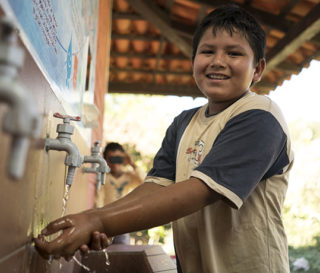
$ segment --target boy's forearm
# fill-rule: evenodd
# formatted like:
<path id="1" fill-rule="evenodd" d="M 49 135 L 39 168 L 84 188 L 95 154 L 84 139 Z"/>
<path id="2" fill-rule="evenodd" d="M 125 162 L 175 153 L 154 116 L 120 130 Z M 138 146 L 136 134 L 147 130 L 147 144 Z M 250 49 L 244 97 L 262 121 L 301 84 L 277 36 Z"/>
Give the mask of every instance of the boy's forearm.
<path id="1" fill-rule="evenodd" d="M 106 208 L 110 208 L 115 206 L 119 206 L 120 204 L 124 204 L 131 201 L 136 199 L 140 200 L 143 196 L 151 194 L 153 192 L 158 190 L 164 186 L 154 183 L 151 183 L 147 182 L 149 183 L 144 183 L 135 188 L 135 189 L 123 197 L 103 207 L 103 209 Z"/>
<path id="2" fill-rule="evenodd" d="M 123 197 L 104 206 L 101 209 L 111 208 L 115 206 L 119 206 L 120 204 L 124 204 L 135 199 L 139 199 L 139 200 L 143 197 L 141 196 L 147 195 L 154 191 L 158 190 L 158 189 L 164 187 L 158 184 L 154 183 L 147 182 L 149 183 L 144 183 L 135 188 L 135 189 Z M 86 213 L 90 213 L 95 212 L 97 208 L 93 208 L 85 211 Z"/>
<path id="3" fill-rule="evenodd" d="M 104 232 L 109 236 L 146 229 L 168 223 L 172 221 L 190 214 L 219 199 L 219 195 L 212 190 L 203 182 L 195 178 L 166 187 L 155 187 L 152 184 L 149 189 L 139 189 L 142 191 L 135 194 L 131 197 L 121 201 L 121 200 L 115 202 L 110 205 L 95 211 L 95 216 L 100 218 L 104 228 Z M 153 190 L 149 191 L 151 187 Z"/>

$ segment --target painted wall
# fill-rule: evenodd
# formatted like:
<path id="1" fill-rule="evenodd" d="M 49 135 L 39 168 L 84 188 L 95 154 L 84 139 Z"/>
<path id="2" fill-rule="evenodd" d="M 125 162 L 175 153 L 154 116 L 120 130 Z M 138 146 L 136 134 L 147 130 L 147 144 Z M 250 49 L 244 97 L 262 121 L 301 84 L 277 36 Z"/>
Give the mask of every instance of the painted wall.
<path id="1" fill-rule="evenodd" d="M 54 151 L 47 153 L 44 149 L 44 141 L 47 136 L 54 139 L 57 135 L 55 126 L 62 121 L 52 117 L 53 112 L 59 112 L 63 114 L 67 114 L 33 59 L 25 48 L 25 59 L 23 68 L 19 73 L 18 81 L 33 95 L 42 119 L 42 130 L 40 138 L 32 140 L 27 159 L 25 173 L 22 179 L 15 181 L 8 178 L 6 162 L 10 151 L 11 137 L 0 130 L 0 230 L 0 272 L 10 273 L 15 272 L 31 273 L 60 272 L 76 272 L 80 269 L 73 261 L 66 263 L 61 260 L 61 265 L 58 261 L 50 264 L 40 258 L 33 248 L 32 241 L 33 236 L 37 236 L 41 229 L 49 222 L 61 216 L 65 186 L 64 183 L 66 172 L 64 161 L 66 153 Z M 95 79 L 100 78 L 100 83 L 95 86 L 95 102 L 100 111 L 103 112 L 103 96 L 106 91 L 107 82 L 108 46 L 110 38 L 102 28 L 101 19 L 106 29 L 110 27 L 111 0 L 100 0 L 99 11 L 103 7 L 104 17 L 99 16 L 99 26 L 98 43 L 97 60 L 102 56 L 96 65 L 96 72 Z M 67 205 L 67 214 L 81 211 L 91 207 L 94 193 L 88 174 L 82 173 L 81 169 L 77 169 Z M 78 147 L 82 156 L 90 154 L 90 148 L 86 141 L 76 128 L 72 140 Z M 92 141 L 102 138 L 102 126 L 94 130 Z M 2 125 L 2 119 L 8 106 L 0 102 L 0 129 Z M 103 115 L 100 115 L 99 125 L 103 125 Z"/>

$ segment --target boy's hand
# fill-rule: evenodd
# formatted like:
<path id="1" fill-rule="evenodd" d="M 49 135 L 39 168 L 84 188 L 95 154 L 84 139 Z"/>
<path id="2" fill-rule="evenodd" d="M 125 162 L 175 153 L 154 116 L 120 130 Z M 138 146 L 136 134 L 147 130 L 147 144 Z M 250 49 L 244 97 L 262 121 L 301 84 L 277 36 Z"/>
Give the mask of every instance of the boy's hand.
<path id="1" fill-rule="evenodd" d="M 92 232 L 98 230 L 102 231 L 103 227 L 98 217 L 91 213 L 86 212 L 67 216 L 56 220 L 50 223 L 41 233 L 38 237 L 34 239 L 36 248 L 41 256 L 45 259 L 52 257 L 56 259 L 63 257 L 68 261 L 80 247 L 85 244 L 89 244 Z M 62 233 L 56 238 L 50 242 L 45 240 L 45 237 L 54 234 L 58 232 Z"/>
<path id="2" fill-rule="evenodd" d="M 126 152 L 124 155 L 124 165 L 129 165 L 133 167 L 135 170 L 136 166 L 130 155 Z"/>
<path id="3" fill-rule="evenodd" d="M 90 244 L 83 244 L 80 248 L 81 254 L 85 256 L 89 254 L 90 251 L 99 251 L 106 248 L 110 245 L 111 245 L 113 238 L 111 238 L 109 239 L 105 233 L 101 233 L 97 231 L 94 231 L 91 236 L 91 239 Z"/>

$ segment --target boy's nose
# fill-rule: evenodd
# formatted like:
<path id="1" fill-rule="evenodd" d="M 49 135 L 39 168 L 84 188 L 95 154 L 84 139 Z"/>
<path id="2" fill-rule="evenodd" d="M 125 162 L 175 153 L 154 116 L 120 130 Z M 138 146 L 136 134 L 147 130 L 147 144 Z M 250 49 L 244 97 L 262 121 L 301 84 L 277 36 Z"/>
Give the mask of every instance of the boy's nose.
<path id="1" fill-rule="evenodd" d="M 223 54 L 217 53 L 215 55 L 214 53 L 211 59 L 210 66 L 214 68 L 225 67 L 225 56 L 224 58 Z"/>

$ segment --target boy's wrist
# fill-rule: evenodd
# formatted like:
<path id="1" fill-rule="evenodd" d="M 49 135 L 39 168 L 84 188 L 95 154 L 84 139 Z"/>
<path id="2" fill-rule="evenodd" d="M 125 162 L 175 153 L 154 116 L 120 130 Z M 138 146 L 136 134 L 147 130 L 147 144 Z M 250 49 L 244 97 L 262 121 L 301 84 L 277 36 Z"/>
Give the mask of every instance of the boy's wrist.
<path id="1" fill-rule="evenodd" d="M 94 227 L 94 231 L 98 231 L 101 232 L 106 233 L 106 231 L 105 227 L 103 223 L 103 216 L 104 218 L 103 208 L 95 208 L 97 209 L 93 209 L 86 212 L 89 214 L 90 214 L 90 222 L 91 220 Z"/>

